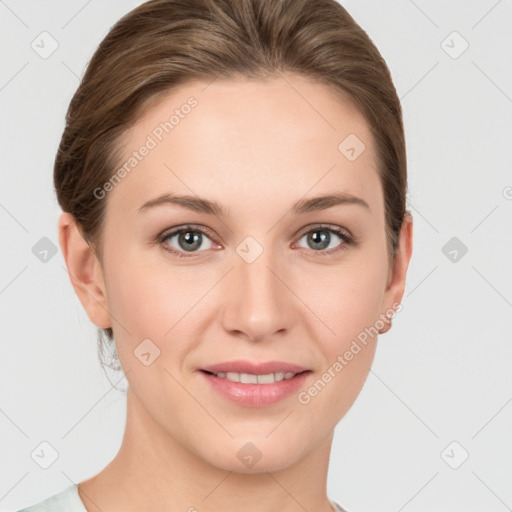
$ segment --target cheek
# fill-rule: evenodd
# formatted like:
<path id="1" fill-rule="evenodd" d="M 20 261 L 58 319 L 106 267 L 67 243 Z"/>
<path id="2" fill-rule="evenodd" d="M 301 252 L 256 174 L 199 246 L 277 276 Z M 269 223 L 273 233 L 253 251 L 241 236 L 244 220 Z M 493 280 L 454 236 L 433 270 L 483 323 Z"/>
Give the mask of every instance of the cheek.
<path id="1" fill-rule="evenodd" d="M 300 287 L 300 293 L 306 303 L 318 318 L 315 324 L 316 338 L 325 342 L 328 353 L 341 349 L 367 327 L 374 325 L 379 316 L 383 298 L 386 276 L 385 262 L 372 261 L 370 257 L 361 254 L 361 258 L 354 258 L 336 267 L 327 267 L 301 272 Z"/>
<path id="2" fill-rule="evenodd" d="M 195 307 L 202 296 L 206 294 L 212 285 L 212 276 L 206 274 L 203 279 L 197 267 L 173 267 L 165 261 L 156 262 L 144 261 L 140 258 L 125 256 L 109 266 L 106 273 L 109 277 L 106 281 L 109 309 L 113 319 L 114 329 L 119 346 L 118 351 L 121 358 L 121 352 L 132 351 L 145 339 L 149 338 L 162 352 L 171 346 L 169 342 L 172 338 L 172 349 L 176 356 L 186 346 L 180 347 L 180 339 L 185 343 L 184 329 L 190 332 L 191 327 L 198 324 L 198 318 L 194 319 Z"/>
<path id="3" fill-rule="evenodd" d="M 368 375 L 375 353 L 380 314 L 383 300 L 388 267 L 384 252 L 376 247 L 374 251 L 370 250 L 358 253 L 358 257 L 347 259 L 347 264 L 331 275 L 329 281 L 324 287 L 324 293 L 317 295 L 317 309 L 324 314 L 320 316 L 334 333 L 324 330 L 324 335 L 318 338 L 322 344 L 321 350 L 326 355 L 325 367 L 320 378 L 325 377 L 327 390 L 316 406 L 325 409 L 325 415 L 334 414 L 340 417 L 348 410 L 359 394 Z M 314 284 L 308 281 L 305 286 L 309 288 Z M 323 383 L 318 383 L 317 388 L 322 389 Z"/>
<path id="4" fill-rule="evenodd" d="M 316 379 L 298 397 L 301 410 L 306 415 L 315 409 L 315 415 L 333 424 L 347 412 L 358 396 L 368 375 L 375 353 L 377 336 L 374 322 L 378 319 L 383 296 L 384 268 L 368 265 L 348 266 L 331 273 L 328 278 L 321 279 L 319 274 L 315 280 L 310 274 L 302 283 L 304 294 L 310 289 L 309 298 L 305 300 L 320 319 L 311 316 L 310 327 L 317 342 L 318 351 L 323 355 L 322 366 L 317 373 Z M 312 295 L 311 290 L 317 290 Z"/>

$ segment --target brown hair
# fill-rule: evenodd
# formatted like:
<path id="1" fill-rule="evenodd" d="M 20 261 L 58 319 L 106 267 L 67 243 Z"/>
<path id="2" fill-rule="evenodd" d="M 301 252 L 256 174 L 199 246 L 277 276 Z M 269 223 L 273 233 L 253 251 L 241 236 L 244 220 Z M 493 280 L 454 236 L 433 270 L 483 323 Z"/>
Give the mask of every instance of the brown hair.
<path id="1" fill-rule="evenodd" d="M 379 164 L 378 169 L 384 193 L 387 244 L 390 261 L 395 257 L 400 229 L 406 212 L 407 173 L 405 141 L 401 107 L 388 67 L 370 38 L 336 0 L 150 0 L 125 15 L 111 29 L 94 54 L 67 111 L 66 123 L 54 165 L 54 183 L 60 207 L 74 216 L 85 240 L 92 246 L 101 262 L 101 234 L 106 202 L 97 198 L 93 192 L 111 178 L 121 157 L 120 136 L 135 123 L 144 106 L 159 93 L 170 90 L 193 79 L 233 78 L 238 75 L 260 79 L 276 77 L 278 71 L 292 71 L 327 85 L 342 97 L 351 100 L 363 114 L 373 134 Z M 111 328 L 103 330 L 109 341 L 114 341 Z M 102 333 L 99 328 L 101 361 L 103 356 Z M 118 360 L 113 347 L 113 361 Z"/>

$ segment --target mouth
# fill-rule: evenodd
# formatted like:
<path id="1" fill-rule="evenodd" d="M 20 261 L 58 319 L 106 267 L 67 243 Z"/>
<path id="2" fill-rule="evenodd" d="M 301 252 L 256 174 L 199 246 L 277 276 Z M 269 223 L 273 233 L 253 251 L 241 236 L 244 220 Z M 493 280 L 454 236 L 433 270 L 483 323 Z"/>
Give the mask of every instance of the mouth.
<path id="1" fill-rule="evenodd" d="M 211 389 L 238 405 L 249 407 L 263 407 L 272 405 L 287 398 L 302 387 L 312 370 L 298 365 L 281 362 L 256 363 L 245 361 L 233 361 L 201 368 L 198 372 L 204 376 Z"/>
<path id="2" fill-rule="evenodd" d="M 203 367 L 200 370 L 214 376 L 234 382 L 249 384 L 262 384 L 273 383 L 293 378 L 294 376 L 310 370 L 303 366 L 282 361 L 254 362 L 246 360 L 238 360 L 220 363 Z"/>
<path id="3" fill-rule="evenodd" d="M 263 374 L 244 373 L 236 372 L 212 372 L 204 370 L 200 370 L 203 372 L 210 375 L 236 383 L 249 384 L 273 384 L 273 383 L 291 379 L 300 374 L 310 372 L 310 370 L 305 370 L 301 372 L 275 372 Z"/>

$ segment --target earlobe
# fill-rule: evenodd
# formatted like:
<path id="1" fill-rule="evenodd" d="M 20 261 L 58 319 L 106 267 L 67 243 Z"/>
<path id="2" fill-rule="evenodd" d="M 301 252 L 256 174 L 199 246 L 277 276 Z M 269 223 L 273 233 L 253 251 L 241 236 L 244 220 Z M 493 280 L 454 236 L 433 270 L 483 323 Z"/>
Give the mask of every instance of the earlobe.
<path id="1" fill-rule="evenodd" d="M 62 212 L 58 222 L 59 242 L 71 283 L 90 320 L 97 326 L 104 329 L 111 327 L 111 321 L 109 313 L 103 274 L 100 263 L 93 249 L 84 239 L 77 225 L 75 218 L 69 212 Z"/>

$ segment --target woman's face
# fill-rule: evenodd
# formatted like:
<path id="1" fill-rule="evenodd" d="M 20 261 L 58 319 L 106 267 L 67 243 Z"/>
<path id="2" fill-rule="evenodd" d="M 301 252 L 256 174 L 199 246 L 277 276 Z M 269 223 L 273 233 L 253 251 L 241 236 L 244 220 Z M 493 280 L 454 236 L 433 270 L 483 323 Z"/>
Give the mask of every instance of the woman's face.
<path id="1" fill-rule="evenodd" d="M 291 74 L 265 82 L 244 79 L 189 83 L 155 101 L 123 139 L 124 154 L 116 184 L 105 187 L 106 208 L 102 276 L 108 320 L 113 327 L 119 358 L 128 381 L 131 404 L 138 412 L 138 421 L 163 439 L 171 439 L 214 466 L 241 472 L 277 470 L 287 467 L 331 439 L 334 428 L 358 396 L 370 368 L 376 346 L 375 331 L 384 324 L 382 318 L 402 298 L 403 282 L 387 287 L 393 279 L 386 248 L 383 192 L 377 172 L 375 147 L 365 120 L 353 106 L 343 102 L 324 86 Z M 281 366 L 284 374 L 302 369 L 307 372 L 272 383 Z M 262 374 L 261 383 L 233 383 L 231 373 L 248 373 L 241 379 L 253 382 Z M 358 199 L 310 201 L 325 195 Z M 210 376 L 203 370 L 216 365 L 215 371 L 231 375 Z M 250 367 L 270 361 L 276 366 Z M 236 362 L 247 362 L 249 367 L 237 366 Z"/>

